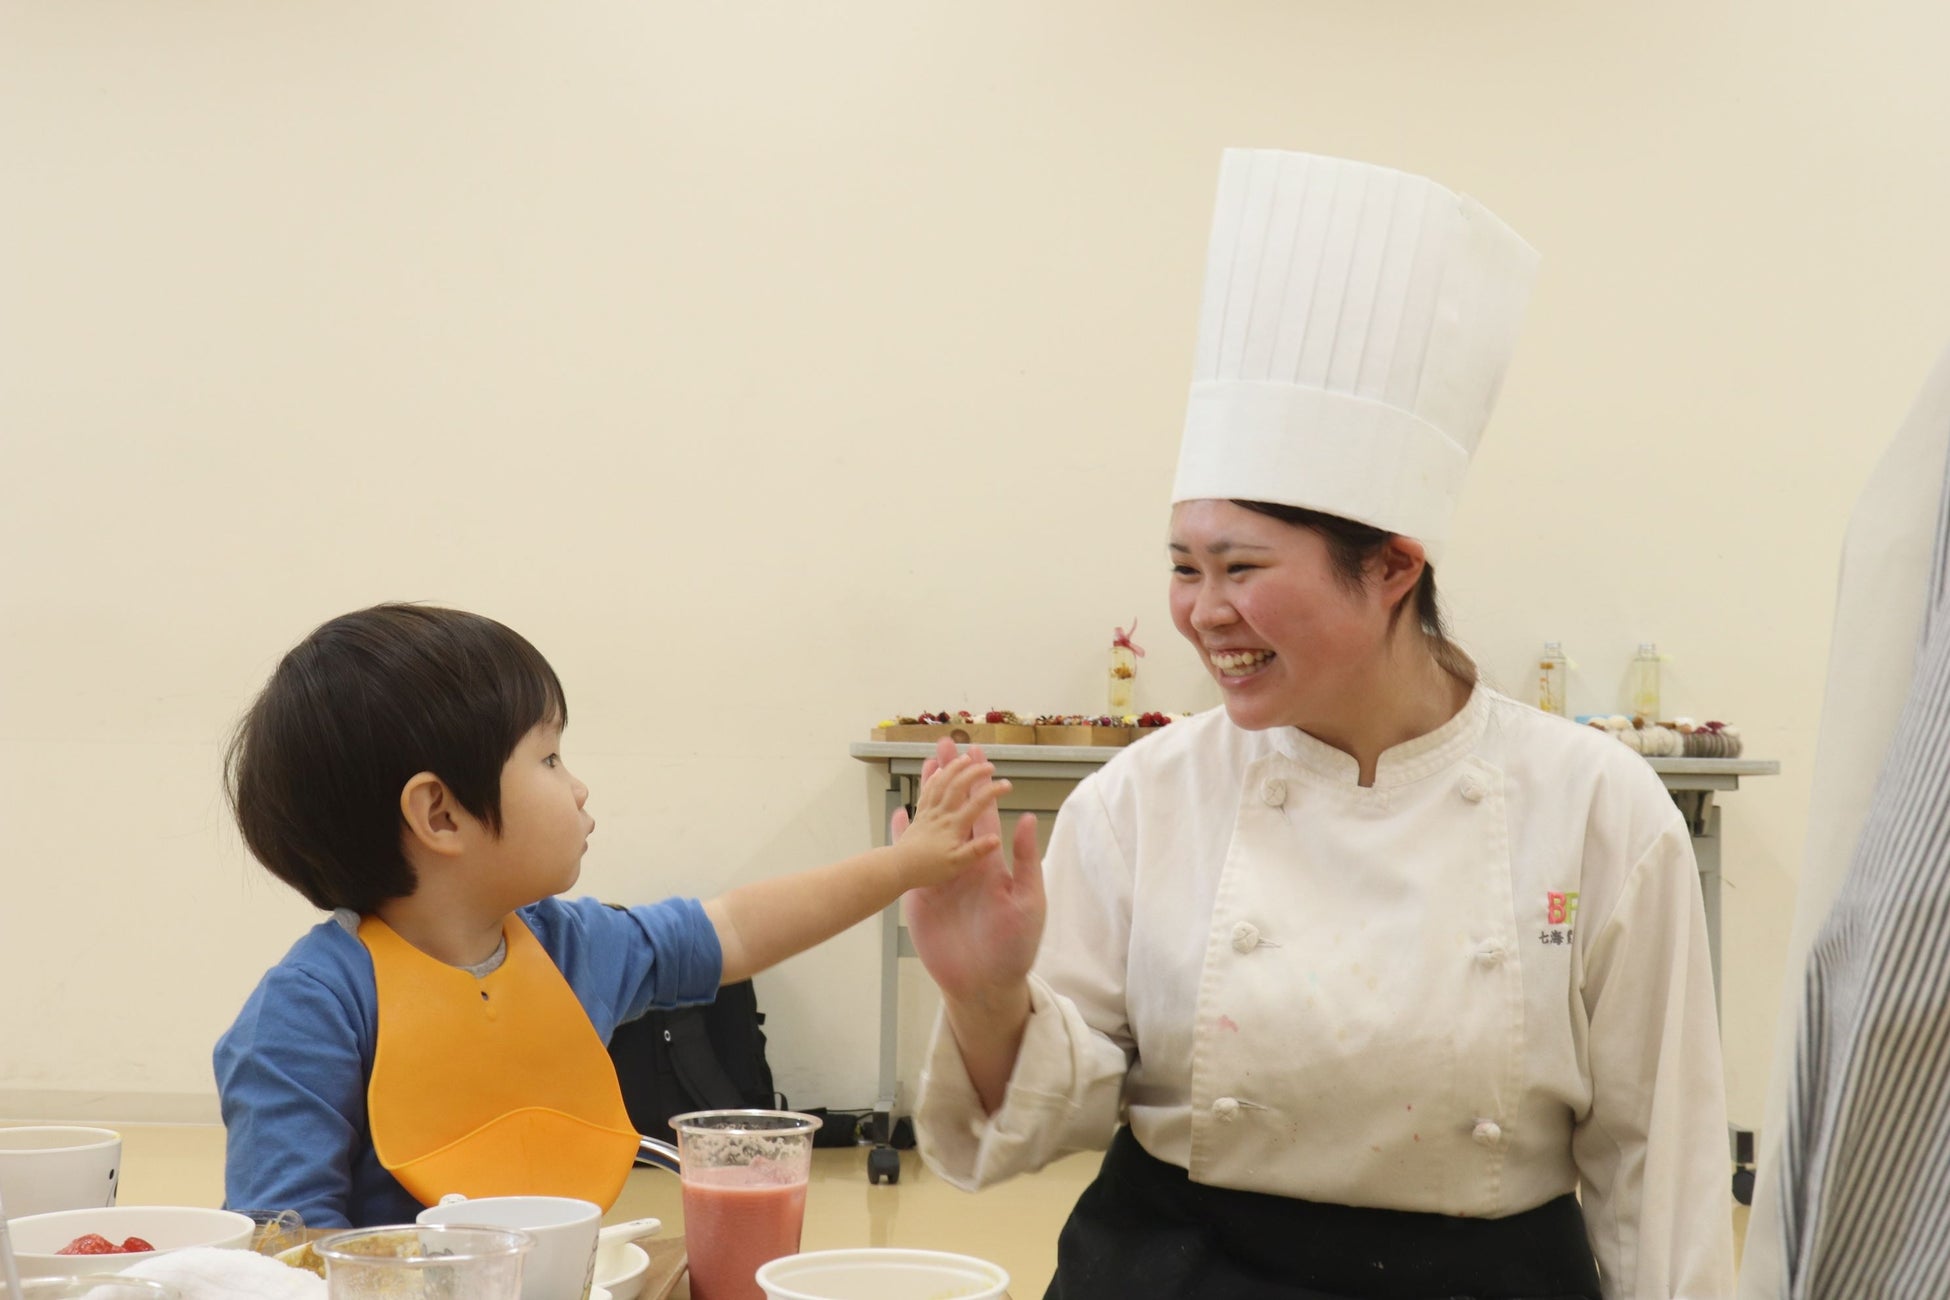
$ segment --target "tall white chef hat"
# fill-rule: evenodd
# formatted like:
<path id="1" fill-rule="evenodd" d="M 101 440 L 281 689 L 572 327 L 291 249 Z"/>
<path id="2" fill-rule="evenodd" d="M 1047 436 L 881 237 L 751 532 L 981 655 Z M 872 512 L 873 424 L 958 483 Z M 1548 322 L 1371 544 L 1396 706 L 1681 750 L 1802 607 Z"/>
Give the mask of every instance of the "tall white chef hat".
<path id="1" fill-rule="evenodd" d="M 1447 538 L 1459 491 L 1508 364 L 1539 259 L 1535 251 L 1485 207 L 1428 180 L 1378 166 L 1278 150 L 1228 150 L 1224 155 L 1209 250 L 1196 362 L 1172 502 L 1208 498 L 1260 500 L 1308 508 L 1419 539 L 1433 555 Z"/>

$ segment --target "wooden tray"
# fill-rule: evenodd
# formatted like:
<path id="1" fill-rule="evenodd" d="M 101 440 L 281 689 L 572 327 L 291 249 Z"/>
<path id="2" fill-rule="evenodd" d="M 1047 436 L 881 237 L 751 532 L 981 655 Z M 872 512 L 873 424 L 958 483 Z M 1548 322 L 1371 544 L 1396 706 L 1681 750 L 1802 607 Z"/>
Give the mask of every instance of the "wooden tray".
<path id="1" fill-rule="evenodd" d="M 685 1276 L 687 1259 L 682 1236 L 655 1235 L 637 1240 L 636 1244 L 648 1254 L 650 1261 L 638 1300 L 666 1300 L 678 1294 L 678 1289 Z"/>
<path id="2" fill-rule="evenodd" d="M 682 1236 L 652 1235 L 634 1240 L 635 1244 L 645 1251 L 649 1259 L 638 1300 L 669 1300 L 679 1294 L 679 1286 L 685 1280 L 687 1257 Z M 307 1243 L 346 1230 L 334 1228 L 306 1230 L 302 1235 Z"/>

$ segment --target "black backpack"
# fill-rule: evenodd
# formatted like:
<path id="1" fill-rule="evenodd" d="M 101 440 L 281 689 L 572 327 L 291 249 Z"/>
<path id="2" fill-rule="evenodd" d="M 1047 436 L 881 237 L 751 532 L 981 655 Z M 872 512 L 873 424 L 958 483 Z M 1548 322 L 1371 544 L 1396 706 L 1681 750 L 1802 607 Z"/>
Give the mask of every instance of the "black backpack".
<path id="1" fill-rule="evenodd" d="M 672 1116 L 694 1110 L 753 1108 L 786 1109 L 786 1099 L 775 1092 L 772 1073 L 765 1055 L 764 1015 L 758 1011 L 752 982 L 744 981 L 720 987 L 715 1002 L 666 1011 L 654 1010 L 617 1028 L 608 1047 L 630 1117 L 638 1133 L 670 1142 L 676 1141 L 668 1122 Z"/>

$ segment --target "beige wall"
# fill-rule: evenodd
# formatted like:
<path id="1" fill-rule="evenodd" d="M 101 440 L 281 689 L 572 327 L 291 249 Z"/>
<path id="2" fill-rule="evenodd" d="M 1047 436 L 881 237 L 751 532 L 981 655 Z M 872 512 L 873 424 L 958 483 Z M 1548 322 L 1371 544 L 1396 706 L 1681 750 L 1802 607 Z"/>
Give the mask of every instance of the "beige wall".
<path id="1" fill-rule="evenodd" d="M 1635 642 L 1670 651 L 1668 711 L 1732 718 L 1785 772 L 1726 801 L 1727 1047 L 1735 1117 L 1758 1120 L 1802 836 L 1840 530 L 1855 491 L 1949 331 L 1947 13 L 1939 3 L 1522 2 L 673 4 L 8 0 L 0 6 L 0 610 L 0 1109 L 207 1114 L 208 1048 L 259 974 L 313 917 L 243 856 L 217 794 L 223 735 L 282 649 L 327 615 L 382 598 L 427 598 L 490 612 L 529 634 L 564 675 L 574 714 L 567 744 L 600 820 L 584 884 L 613 900 L 700 893 L 853 852 L 868 841 L 869 774 L 844 749 L 888 711 L 937 707 L 1093 708 L 1110 627 L 1140 617 L 1142 707 L 1189 708 L 1212 698 L 1166 621 L 1161 543 L 1218 150 L 1236 144 L 1308 148 L 1420 169 L 1483 199 L 1545 252 L 1540 290 L 1443 574 L 1462 633 L 1494 677 L 1519 690 L 1537 643 L 1561 638 L 1578 661 L 1574 707 L 1613 708 Z M 761 980 L 782 1085 L 796 1102 L 864 1106 L 874 1091 L 876 936 L 867 926 Z"/>

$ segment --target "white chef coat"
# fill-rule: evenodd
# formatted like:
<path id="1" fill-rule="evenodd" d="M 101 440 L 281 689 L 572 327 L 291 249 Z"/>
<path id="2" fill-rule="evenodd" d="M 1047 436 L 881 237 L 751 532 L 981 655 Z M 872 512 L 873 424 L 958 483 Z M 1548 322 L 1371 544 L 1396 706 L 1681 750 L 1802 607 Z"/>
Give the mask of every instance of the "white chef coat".
<path id="1" fill-rule="evenodd" d="M 1031 982 L 1033 1011 L 1003 1105 L 985 1118 L 944 1020 L 937 1021 L 915 1108 L 924 1157 L 946 1179 L 970 1190 L 1108 1141 L 1121 1117 L 1151 1154 L 1186 1167 L 1195 1182 L 1342 1204 L 1477 1217 L 1507 1217 L 1578 1188 L 1607 1298 L 1726 1297 L 1733 1287 L 1724 1090 L 1704 917 L 1687 826 L 1654 772 L 1617 741 L 1478 687 L 1456 718 L 1381 755 L 1372 787 L 1360 787 L 1355 759 L 1293 728 L 1243 731 L 1216 709 L 1143 740 L 1077 786 L 1058 816 L 1045 863 L 1050 919 Z"/>

